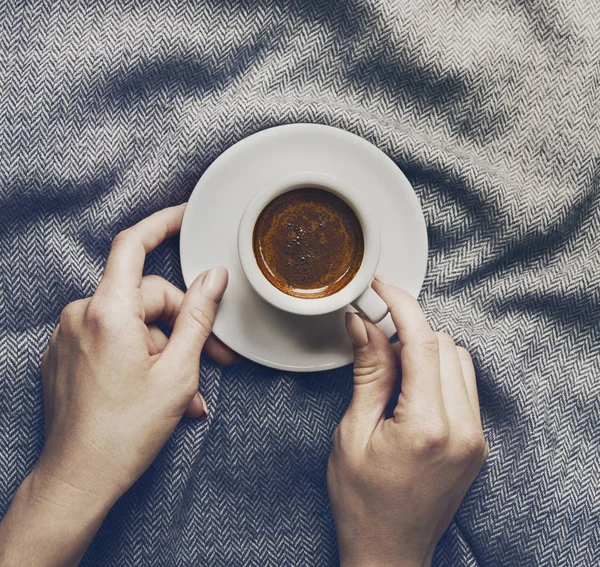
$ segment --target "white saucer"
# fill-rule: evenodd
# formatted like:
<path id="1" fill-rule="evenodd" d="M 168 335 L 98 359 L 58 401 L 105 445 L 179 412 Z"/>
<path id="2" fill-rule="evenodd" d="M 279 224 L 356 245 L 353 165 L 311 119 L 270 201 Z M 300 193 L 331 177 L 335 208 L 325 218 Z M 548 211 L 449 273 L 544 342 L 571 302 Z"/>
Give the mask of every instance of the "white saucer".
<path id="1" fill-rule="evenodd" d="M 191 196 L 184 216 L 180 238 L 181 265 L 185 283 L 189 287 L 198 274 L 214 265 L 224 265 L 229 271 L 229 286 L 222 300 L 213 331 L 223 342 L 248 359 L 278 369 L 303 372 L 332 369 L 352 363 L 352 346 L 345 329 L 344 310 L 321 316 L 301 316 L 280 311 L 263 301 L 248 284 L 239 262 L 237 248 L 237 230 L 243 211 L 250 200 L 274 179 L 305 170 L 316 170 L 347 180 L 367 194 L 381 232 L 382 254 L 377 272 L 418 297 L 425 275 L 428 249 L 426 226 L 417 196 L 405 176 L 389 157 L 369 142 L 344 130 L 318 124 L 292 124 L 270 128 L 247 137 L 227 150 L 212 163 L 198 182 Z M 379 325 L 390 337 L 396 332 L 388 315 Z"/>

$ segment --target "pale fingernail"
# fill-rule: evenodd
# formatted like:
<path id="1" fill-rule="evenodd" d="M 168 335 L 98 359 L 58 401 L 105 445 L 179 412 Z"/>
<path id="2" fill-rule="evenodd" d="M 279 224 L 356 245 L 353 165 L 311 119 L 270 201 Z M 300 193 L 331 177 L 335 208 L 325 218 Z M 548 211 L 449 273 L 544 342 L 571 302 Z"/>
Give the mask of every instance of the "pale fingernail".
<path id="1" fill-rule="evenodd" d="M 218 266 L 210 269 L 201 286 L 201 290 L 204 295 L 216 302 L 220 300 L 222 297 L 226 288 L 228 277 L 227 271 L 223 266 Z"/>
<path id="2" fill-rule="evenodd" d="M 374 279 L 381 283 L 382 283 L 386 285 L 390 285 L 395 286 L 396 284 L 390 281 L 385 279 L 379 274 L 375 274 Z"/>
<path id="3" fill-rule="evenodd" d="M 369 345 L 369 338 L 365 322 L 355 313 L 347 312 L 346 315 L 346 325 L 348 333 L 354 345 L 358 347 L 363 347 Z"/>
<path id="4" fill-rule="evenodd" d="M 198 392 L 196 396 L 201 403 L 203 412 L 202 413 L 199 417 L 199 419 L 204 419 L 208 418 L 209 414 L 208 406 L 207 405 L 205 400 L 202 395 Z"/>

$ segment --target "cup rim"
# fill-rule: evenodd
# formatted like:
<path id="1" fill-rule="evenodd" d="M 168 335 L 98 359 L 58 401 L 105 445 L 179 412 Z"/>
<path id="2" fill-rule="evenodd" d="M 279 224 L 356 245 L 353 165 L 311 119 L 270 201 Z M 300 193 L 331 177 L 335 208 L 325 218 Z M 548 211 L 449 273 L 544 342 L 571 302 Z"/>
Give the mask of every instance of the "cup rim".
<path id="1" fill-rule="evenodd" d="M 369 286 L 375 273 L 381 253 L 379 227 L 366 199 L 350 184 L 331 175 L 315 171 L 302 171 L 277 179 L 258 192 L 248 204 L 241 218 L 238 228 L 238 254 L 243 271 L 251 286 L 265 301 L 282 310 L 301 315 L 316 315 L 328 313 L 344 308 L 358 298 Z M 345 201 L 353 210 L 358 218 L 363 232 L 364 250 L 362 262 L 356 274 L 345 287 L 331 295 L 320 298 L 301 298 L 288 295 L 276 287 L 265 277 L 257 263 L 253 249 L 253 233 L 256 222 L 263 209 L 275 198 L 294 189 L 312 187 L 326 190 Z"/>

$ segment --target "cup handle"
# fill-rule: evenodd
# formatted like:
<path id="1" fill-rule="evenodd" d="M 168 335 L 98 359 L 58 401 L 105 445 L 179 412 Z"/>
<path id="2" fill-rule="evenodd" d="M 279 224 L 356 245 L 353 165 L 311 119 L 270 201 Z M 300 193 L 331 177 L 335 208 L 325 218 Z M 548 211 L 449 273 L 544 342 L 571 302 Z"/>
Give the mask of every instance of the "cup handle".
<path id="1" fill-rule="evenodd" d="M 351 305 L 362 313 L 367 316 L 368 319 L 374 323 L 378 323 L 387 315 L 388 311 L 387 305 L 371 287 L 369 286 L 358 298 L 351 303 Z"/>

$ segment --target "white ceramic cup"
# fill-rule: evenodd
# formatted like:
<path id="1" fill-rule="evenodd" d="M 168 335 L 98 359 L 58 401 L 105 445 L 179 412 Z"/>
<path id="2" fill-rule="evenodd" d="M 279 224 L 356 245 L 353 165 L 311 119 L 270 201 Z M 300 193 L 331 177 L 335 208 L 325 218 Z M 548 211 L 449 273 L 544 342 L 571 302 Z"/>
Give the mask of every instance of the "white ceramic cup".
<path id="1" fill-rule="evenodd" d="M 238 253 L 242 268 L 249 282 L 254 289 L 265 301 L 282 310 L 301 315 L 319 315 L 339 310 L 350 305 L 368 317 L 372 322 L 377 323 L 385 317 L 388 311 L 387 306 L 371 287 L 371 283 L 379 262 L 381 250 L 379 227 L 366 199 L 351 185 L 334 177 L 317 172 L 305 171 L 277 180 L 260 192 L 250 201 L 243 214 L 238 228 Z M 253 232 L 257 219 L 267 204 L 280 195 L 297 188 L 319 188 L 328 191 L 344 200 L 354 211 L 360 221 L 364 240 L 364 252 L 361 265 L 354 277 L 344 288 L 328 296 L 319 298 L 301 298 L 288 295 L 273 285 L 263 274 L 256 260 L 253 249 Z"/>

